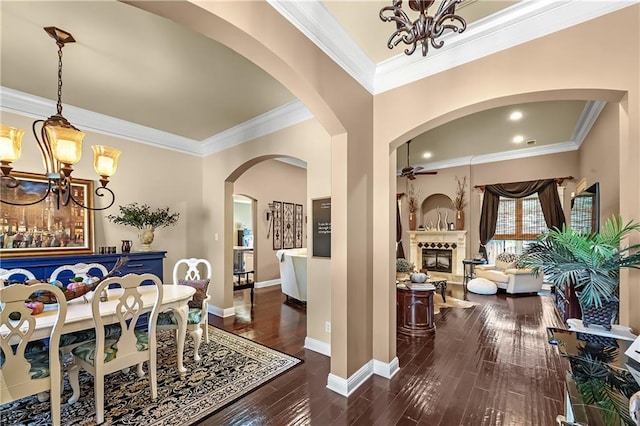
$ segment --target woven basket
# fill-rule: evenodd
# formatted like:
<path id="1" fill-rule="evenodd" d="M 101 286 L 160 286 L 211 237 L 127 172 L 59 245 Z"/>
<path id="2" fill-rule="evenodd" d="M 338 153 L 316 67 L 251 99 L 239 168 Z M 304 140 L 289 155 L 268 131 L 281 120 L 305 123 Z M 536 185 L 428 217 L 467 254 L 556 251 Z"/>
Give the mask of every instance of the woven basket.
<path id="1" fill-rule="evenodd" d="M 607 330 L 611 330 L 613 324 L 617 316 L 619 305 L 619 300 L 614 297 L 603 302 L 601 306 L 597 308 L 593 305 L 585 307 L 586 306 L 581 306 L 582 314 L 582 322 L 585 327 L 589 327 L 590 324 L 603 326 Z"/>

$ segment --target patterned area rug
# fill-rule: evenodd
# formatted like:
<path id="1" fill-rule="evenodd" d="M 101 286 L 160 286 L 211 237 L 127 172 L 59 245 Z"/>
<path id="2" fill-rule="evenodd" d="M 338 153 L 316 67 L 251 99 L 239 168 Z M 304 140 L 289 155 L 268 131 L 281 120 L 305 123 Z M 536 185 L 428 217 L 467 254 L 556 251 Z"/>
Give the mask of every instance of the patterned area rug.
<path id="1" fill-rule="evenodd" d="M 210 326 L 208 344 L 202 343 L 200 349 L 201 361 L 196 363 L 193 359 L 193 346 L 191 338 L 187 337 L 185 348 L 185 365 L 189 370 L 185 379 L 181 379 L 176 368 L 176 349 L 171 330 L 158 332 L 158 400 L 151 402 L 148 376 L 137 378 L 134 367 L 127 373 L 119 372 L 108 375 L 105 384 L 105 424 L 120 425 L 187 425 L 206 417 L 302 362 L 301 360 L 246 339 Z M 50 424 L 50 407 L 48 401 L 41 403 L 34 396 L 0 406 L 0 425 L 39 425 Z M 71 406 L 63 402 L 62 408 L 61 425 L 95 425 L 93 378 L 87 373 L 81 370 L 80 376 L 81 392 L 80 400 Z M 72 394 L 65 374 L 65 384 L 62 400 L 66 401 Z"/>

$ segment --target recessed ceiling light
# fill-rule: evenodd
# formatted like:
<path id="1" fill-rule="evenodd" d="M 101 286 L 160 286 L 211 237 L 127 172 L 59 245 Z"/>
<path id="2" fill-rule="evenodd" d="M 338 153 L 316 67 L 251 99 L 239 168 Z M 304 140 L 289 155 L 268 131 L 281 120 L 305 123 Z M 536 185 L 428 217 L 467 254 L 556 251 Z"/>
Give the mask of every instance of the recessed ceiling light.
<path id="1" fill-rule="evenodd" d="M 515 121 L 520 120 L 523 116 L 522 112 L 518 111 L 515 111 L 510 114 L 510 120 Z"/>
<path id="2" fill-rule="evenodd" d="M 513 138 L 513 143 L 522 143 L 524 141 L 524 137 L 522 135 L 518 135 Z"/>
<path id="3" fill-rule="evenodd" d="M 423 158 L 428 159 L 432 157 L 432 153 L 430 152 L 426 152 L 424 153 L 423 154 Z"/>

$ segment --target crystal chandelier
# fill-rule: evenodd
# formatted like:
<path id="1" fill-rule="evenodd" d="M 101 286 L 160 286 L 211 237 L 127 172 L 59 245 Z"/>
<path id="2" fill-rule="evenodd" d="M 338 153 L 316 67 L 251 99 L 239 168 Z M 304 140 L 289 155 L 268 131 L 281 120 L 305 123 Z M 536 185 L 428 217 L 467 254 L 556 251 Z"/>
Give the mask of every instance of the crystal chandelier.
<path id="1" fill-rule="evenodd" d="M 55 40 L 58 47 L 58 72 L 57 113 L 45 120 L 36 120 L 31 127 L 42 156 L 47 184 L 47 190 L 34 201 L 24 202 L 12 201 L 4 199 L 0 200 L 4 204 L 19 206 L 33 205 L 44 201 L 53 193 L 57 207 L 73 204 L 89 210 L 105 210 L 115 203 L 115 195 L 107 186 L 110 177 L 115 173 L 121 152 L 111 147 L 92 145 L 94 156 L 94 169 L 100 177 L 101 186 L 95 189 L 95 195 L 99 197 L 109 196 L 106 207 L 95 208 L 85 205 L 75 197 L 72 190 L 72 166 L 80 161 L 82 150 L 82 141 L 85 134 L 72 125 L 62 114 L 62 49 L 66 43 L 76 42 L 71 34 L 56 27 L 45 27 L 44 30 Z M 20 187 L 20 181 L 11 175 L 12 163 L 20 158 L 23 130 L 2 124 L 0 128 L 0 165 L 3 188 L 11 189 Z"/>
<path id="2" fill-rule="evenodd" d="M 436 1 L 432 0 L 409 0 L 410 9 L 419 13 L 418 18 L 413 23 L 402 7 L 402 0 L 393 0 L 392 6 L 387 6 L 381 9 L 379 15 L 382 22 L 396 22 L 396 30 L 389 38 L 387 44 L 390 50 L 402 42 L 410 46 L 403 51 L 407 55 L 412 55 L 420 41 L 422 47 L 422 55 L 426 56 L 430 45 L 437 49 L 443 47 L 444 41 L 438 39 L 446 30 L 461 33 L 466 29 L 466 21 L 461 17 L 455 14 L 455 6 L 464 0 L 442 0 L 434 16 L 428 16 L 428 8 Z"/>

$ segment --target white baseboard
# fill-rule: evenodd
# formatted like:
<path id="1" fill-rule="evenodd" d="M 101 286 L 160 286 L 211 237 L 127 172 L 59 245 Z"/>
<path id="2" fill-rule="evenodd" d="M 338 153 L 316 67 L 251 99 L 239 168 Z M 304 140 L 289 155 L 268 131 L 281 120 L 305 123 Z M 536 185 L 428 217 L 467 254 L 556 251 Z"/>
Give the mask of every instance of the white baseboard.
<path id="1" fill-rule="evenodd" d="M 233 307 L 224 309 L 213 305 L 208 305 L 208 307 L 207 311 L 212 314 L 223 318 L 230 317 L 235 315 L 235 310 Z"/>
<path id="2" fill-rule="evenodd" d="M 330 373 L 328 376 L 327 388 L 343 396 L 347 397 L 352 393 L 370 377 L 373 375 L 373 359 L 364 365 L 351 376 L 347 379 L 345 379 Z"/>
<path id="3" fill-rule="evenodd" d="M 321 354 L 326 356 L 331 357 L 331 344 L 323 342 L 319 340 L 308 337 L 305 338 L 305 342 L 304 346 L 305 348 Z"/>
<path id="4" fill-rule="evenodd" d="M 274 280 L 269 280 L 265 281 L 257 282 L 254 283 L 254 288 L 261 288 L 279 285 L 281 284 L 281 280 L 279 279 L 272 279 Z"/>
<path id="5" fill-rule="evenodd" d="M 391 379 L 399 370 L 399 361 L 397 357 L 393 357 L 395 358 L 389 363 L 385 363 L 374 359 L 373 362 L 373 374 L 383 377 L 387 379 Z"/>

